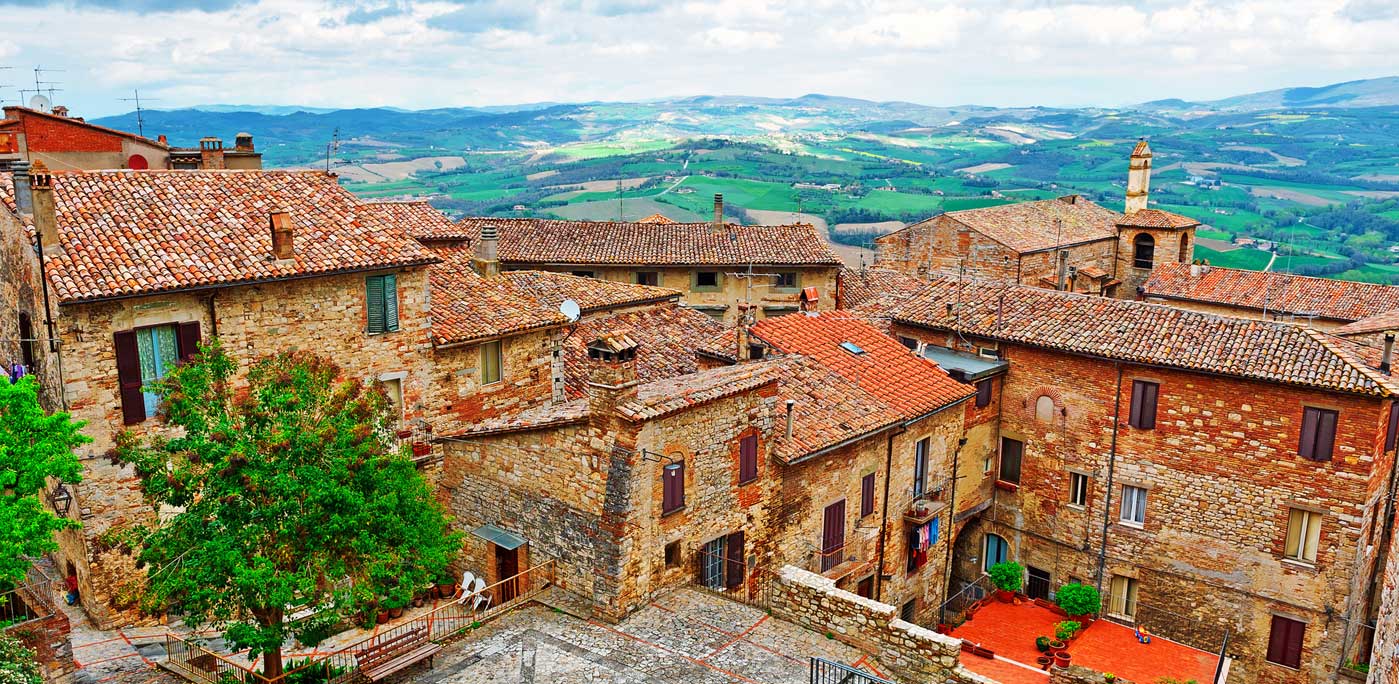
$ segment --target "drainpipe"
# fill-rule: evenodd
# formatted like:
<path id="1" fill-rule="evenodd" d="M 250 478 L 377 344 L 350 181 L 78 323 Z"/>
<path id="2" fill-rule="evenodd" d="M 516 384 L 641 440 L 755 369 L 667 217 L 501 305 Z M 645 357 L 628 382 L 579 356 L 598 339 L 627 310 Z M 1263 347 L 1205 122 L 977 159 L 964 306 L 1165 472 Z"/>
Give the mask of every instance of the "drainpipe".
<path id="1" fill-rule="evenodd" d="M 881 521 L 875 582 L 874 599 L 877 601 L 882 600 L 882 587 L 887 535 L 890 484 L 892 477 L 892 455 L 894 447 L 894 437 L 902 431 L 889 434 L 887 438 L 885 481 L 881 511 Z"/>
<path id="2" fill-rule="evenodd" d="M 212 290 L 207 300 L 207 311 L 210 321 L 210 331 L 211 337 L 218 338 L 218 327 L 215 301 L 217 290 Z"/>
<path id="3" fill-rule="evenodd" d="M 959 458 L 961 449 L 966 445 L 968 440 L 964 437 L 958 440 L 953 457 L 951 490 L 949 500 L 949 523 L 948 528 L 945 532 L 948 536 L 945 558 L 944 579 L 942 597 L 939 614 L 939 624 L 945 623 L 946 604 L 952 573 L 951 563 L 953 552 L 953 546 L 957 536 L 956 531 L 956 488 L 960 480 L 959 469 Z"/>
<path id="4" fill-rule="evenodd" d="M 56 327 L 52 310 L 46 271 L 46 264 L 42 231 L 35 230 L 35 248 L 39 264 L 39 278 L 44 309 L 44 323 L 50 351 L 53 355 L 59 380 L 57 393 L 60 407 L 66 412 L 69 408 L 66 396 L 61 349 L 56 333 Z"/>
<path id="5" fill-rule="evenodd" d="M 1115 363 L 1117 374 L 1117 381 L 1116 393 L 1112 418 L 1112 431 L 1103 519 L 1104 519 L 1098 563 L 1097 576 L 1097 588 L 1101 596 L 1103 585 L 1103 577 L 1105 566 L 1113 487 L 1118 438 L 1120 423 L 1120 411 L 1123 371 L 1120 363 Z"/>

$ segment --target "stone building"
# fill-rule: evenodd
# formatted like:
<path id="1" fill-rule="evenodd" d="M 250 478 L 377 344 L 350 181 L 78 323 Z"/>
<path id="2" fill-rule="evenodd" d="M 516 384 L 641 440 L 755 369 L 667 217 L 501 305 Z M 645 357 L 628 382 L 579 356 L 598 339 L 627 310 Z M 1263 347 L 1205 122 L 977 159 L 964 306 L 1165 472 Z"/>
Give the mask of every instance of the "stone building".
<path id="1" fill-rule="evenodd" d="M 68 514 L 81 520 L 83 528 L 58 534 L 60 571 L 77 575 L 83 607 L 101 628 L 127 622 L 140 578 L 131 557 L 111 548 L 110 534 L 153 515 L 141 498 L 132 468 L 114 465 L 107 457 L 117 431 L 158 432 L 158 398 L 141 387 L 193 353 L 199 341 L 216 336 L 243 365 L 273 352 L 306 347 L 331 357 L 349 376 L 383 384 L 402 409 L 405 428 L 422 424 L 433 359 L 429 335 L 427 266 L 438 260 L 399 228 L 367 210 L 331 176 L 316 172 L 68 172 L 51 174 L 37 167 L 32 180 L 32 205 L 17 204 L 14 182 L 0 179 L 6 214 L 22 216 L 40 244 L 58 347 L 54 357 L 62 406 L 87 425 L 83 432 L 95 440 L 78 451 L 85 470 L 83 483 L 62 485 L 72 498 Z"/>
<path id="2" fill-rule="evenodd" d="M 1104 615 L 1208 651 L 1220 651 L 1227 633 L 1231 682 L 1330 682 L 1345 659 L 1367 660 L 1371 653 L 1364 625 L 1382 610 L 1377 580 L 1389 547 L 1380 541 L 1394 513 L 1395 382 L 1385 352 L 1290 324 L 1230 318 L 1160 306 L 1023 287 L 977 287 L 940 279 L 891 313 L 893 333 L 933 349 L 997 359 L 1009 366 L 991 385 L 992 430 L 968 434 L 968 451 L 982 450 L 994 487 L 986 488 L 956 542 L 953 576 L 967 582 L 1002 558 L 1027 565 L 1026 593 L 1043 599 L 1067 582 L 1080 581 L 1102 589 Z"/>
<path id="3" fill-rule="evenodd" d="M 154 141 L 139 135 L 95 125 L 68 115 L 65 107 L 54 107 L 51 112 L 23 107 L 4 107 L 4 118 L 0 120 L 0 162 L 41 162 L 54 171 L 122 169 L 261 169 L 261 153 L 256 151 L 251 133 L 237 133 L 234 148 L 225 148 L 221 140 L 213 137 L 202 138 L 197 148 L 172 147 L 163 136 Z"/>
<path id="4" fill-rule="evenodd" d="M 1387 285 L 1304 276 L 1275 272 L 1265 272 L 1178 263 L 1161 263 L 1153 270 L 1143 289 L 1144 300 L 1187 309 L 1230 316 L 1294 322 L 1324 330 L 1330 330 L 1399 309 L 1399 287 Z M 1342 334 L 1370 328 L 1373 320 L 1364 325 L 1337 332 Z"/>
<path id="5" fill-rule="evenodd" d="M 493 230 L 498 236 L 498 257 L 502 270 L 545 270 L 620 282 L 665 287 L 683 292 L 683 303 L 730 325 L 737 320 L 739 303 L 752 304 L 755 317 L 785 314 L 804 308 L 833 310 L 837 276 L 841 263 L 813 226 L 802 224 L 778 226 L 745 226 L 723 223 L 634 223 L 525 219 L 467 218 L 461 223 L 474 247 L 478 235 Z"/>
<path id="6" fill-rule="evenodd" d="M 0 301 L 14 304 L 0 307 L 0 374 L 17 378 L 20 374 L 37 376 L 39 382 L 42 402 L 49 409 L 58 408 L 58 369 L 50 319 L 45 315 L 48 290 L 40 275 L 39 263 L 35 253 L 37 236 L 33 230 L 33 199 L 27 167 L 19 167 L 9 172 L 0 171 L 9 181 L 0 183 L 0 204 L 24 208 L 16 212 L 0 210 L 0 269 L 5 275 L 0 281 Z"/>
<path id="7" fill-rule="evenodd" d="M 1075 195 L 1052 199 L 948 212 L 875 239 L 877 266 L 917 277 L 954 276 L 991 284 L 1017 284 L 1132 299 L 1155 265 L 1171 262 L 1191 263 L 1197 220 L 1146 207 L 1152 151 L 1143 139 L 1133 149 L 1129 171 L 1127 201 L 1124 213 L 1113 211 Z"/>
<path id="8" fill-rule="evenodd" d="M 1399 554 L 1394 551 L 1399 542 L 1399 527 L 1390 516 L 1388 540 L 1390 551 L 1380 587 L 1379 609 L 1376 616 L 1372 652 L 1373 656 L 1369 660 L 1370 670 L 1367 680 L 1368 684 L 1399 684 L 1399 610 L 1395 610 L 1399 603 Z"/>

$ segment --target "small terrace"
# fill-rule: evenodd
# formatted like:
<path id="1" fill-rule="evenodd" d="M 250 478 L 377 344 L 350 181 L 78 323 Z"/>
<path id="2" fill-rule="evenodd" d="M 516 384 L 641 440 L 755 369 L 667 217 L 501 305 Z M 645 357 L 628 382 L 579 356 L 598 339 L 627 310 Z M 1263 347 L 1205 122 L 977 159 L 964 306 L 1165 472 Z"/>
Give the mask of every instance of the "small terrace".
<path id="1" fill-rule="evenodd" d="M 1036 637 L 1055 638 L 1056 625 L 1067 618 L 1062 611 L 1046 603 L 1017 597 L 1014 602 L 1004 603 L 991 598 L 976 603 L 966 612 L 966 621 L 951 631 L 950 635 L 964 640 L 962 662 L 967 669 L 1007 684 L 1044 684 L 1049 681 L 1047 666 L 1038 660 L 1046 655 L 1036 644 Z M 1099 619 L 1089 623 L 1066 644 L 1071 663 L 1140 683 L 1152 683 L 1163 677 L 1206 684 L 1215 681 L 1221 655 L 1190 647 L 1153 634 L 1150 643 L 1140 643 L 1134 629 L 1105 619 Z"/>

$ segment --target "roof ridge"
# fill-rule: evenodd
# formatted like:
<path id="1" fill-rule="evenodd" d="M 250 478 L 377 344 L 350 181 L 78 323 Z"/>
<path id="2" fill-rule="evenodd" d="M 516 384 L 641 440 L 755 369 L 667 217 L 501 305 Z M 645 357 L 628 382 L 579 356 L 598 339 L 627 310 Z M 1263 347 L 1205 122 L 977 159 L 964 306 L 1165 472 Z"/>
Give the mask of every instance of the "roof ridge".
<path id="1" fill-rule="evenodd" d="M 1379 388 L 1385 391 L 1386 396 L 1399 394 L 1399 382 L 1371 367 L 1351 349 L 1343 349 L 1342 345 L 1357 345 L 1350 341 L 1313 328 L 1301 328 L 1302 332 L 1311 337 L 1338 357 L 1372 381 Z"/>

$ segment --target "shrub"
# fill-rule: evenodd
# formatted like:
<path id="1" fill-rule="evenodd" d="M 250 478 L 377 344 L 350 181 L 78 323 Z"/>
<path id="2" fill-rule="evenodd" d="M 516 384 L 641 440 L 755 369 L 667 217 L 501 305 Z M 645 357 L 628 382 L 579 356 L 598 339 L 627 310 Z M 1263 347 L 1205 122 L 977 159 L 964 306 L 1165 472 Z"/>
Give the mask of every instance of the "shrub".
<path id="1" fill-rule="evenodd" d="M 1093 587 L 1076 583 L 1065 585 L 1059 589 L 1056 595 L 1056 601 L 1059 607 L 1070 615 L 1087 615 L 1096 613 L 1101 607 L 1101 598 L 1097 589 Z"/>
<path id="2" fill-rule="evenodd" d="M 1056 638 L 1061 641 L 1066 641 L 1072 638 L 1082 626 L 1080 622 L 1069 620 L 1059 622 L 1056 626 Z"/>
<path id="3" fill-rule="evenodd" d="M 42 676 L 35 654 L 27 648 L 17 639 L 0 631 L 0 684 L 42 684 Z"/>
<path id="4" fill-rule="evenodd" d="M 993 564 L 987 571 L 996 587 L 1004 591 L 1017 591 L 1021 588 L 1023 579 L 1023 567 L 1018 563 L 1010 561 Z"/>

